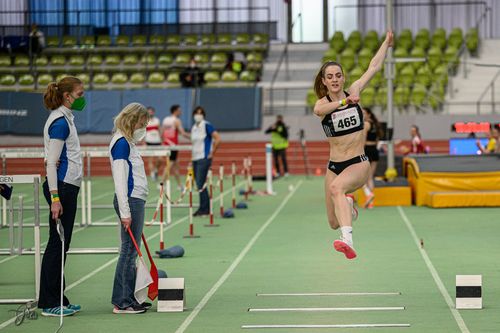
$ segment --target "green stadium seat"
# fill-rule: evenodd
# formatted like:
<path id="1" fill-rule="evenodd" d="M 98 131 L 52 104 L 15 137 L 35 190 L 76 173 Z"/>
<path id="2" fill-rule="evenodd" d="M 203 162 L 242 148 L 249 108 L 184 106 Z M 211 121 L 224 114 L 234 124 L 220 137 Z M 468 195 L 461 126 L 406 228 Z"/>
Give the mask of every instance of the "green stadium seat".
<path id="1" fill-rule="evenodd" d="M 166 41 L 167 45 L 179 45 L 181 41 L 181 39 L 179 35 L 169 35 L 166 37 Z"/>
<path id="2" fill-rule="evenodd" d="M 207 83 L 216 82 L 220 81 L 220 76 L 219 72 L 213 71 L 207 71 L 204 76 L 204 78 Z"/>
<path id="3" fill-rule="evenodd" d="M 378 34 L 375 30 L 371 30 L 366 33 L 366 34 L 363 40 L 363 47 L 368 49 L 374 52 L 379 48 L 379 38 Z"/>
<path id="4" fill-rule="evenodd" d="M 397 75 L 396 77 L 396 81 L 398 85 L 409 86 L 411 86 L 413 83 L 415 75 L 415 71 L 413 67 L 411 64 L 407 64 Z"/>
<path id="5" fill-rule="evenodd" d="M 409 103 L 410 92 L 410 88 L 406 86 L 397 86 L 397 87 L 394 92 L 394 105 L 399 108 L 401 109 L 406 107 Z"/>
<path id="6" fill-rule="evenodd" d="M 11 64 L 11 60 L 10 56 L 6 55 L 0 55 L 0 67 L 9 67 Z"/>
<path id="7" fill-rule="evenodd" d="M 422 48 L 420 49 L 426 50 L 429 48 L 430 44 L 430 34 L 428 29 L 420 29 L 417 34 L 415 38 L 415 47 Z"/>
<path id="8" fill-rule="evenodd" d="M 151 65 L 156 63 L 156 58 L 154 54 L 144 54 L 141 59 L 141 63 Z"/>
<path id="9" fill-rule="evenodd" d="M 132 46 L 143 46 L 147 44 L 147 36 L 143 35 L 133 35 L 132 38 Z"/>
<path id="10" fill-rule="evenodd" d="M 48 64 L 48 59 L 47 57 L 42 55 L 43 56 L 37 56 L 35 59 L 35 65 L 38 66 L 47 66 Z M 1 59 L 0 62 L 0 66 L 2 66 L 1 63 Z"/>
<path id="11" fill-rule="evenodd" d="M 172 63 L 173 61 L 173 56 L 170 54 L 160 54 L 158 58 L 158 64 L 163 65 L 167 65 Z"/>
<path id="12" fill-rule="evenodd" d="M 130 40 L 129 36 L 125 35 L 118 35 L 116 38 L 115 44 L 118 46 L 129 46 Z"/>
<path id="13" fill-rule="evenodd" d="M 51 65 L 56 66 L 63 66 L 66 64 L 66 60 L 65 56 L 59 55 L 55 55 L 51 57 L 50 61 Z"/>
<path id="14" fill-rule="evenodd" d="M 364 70 L 366 70 L 369 66 L 370 62 L 374 55 L 371 49 L 367 48 L 362 48 L 358 54 L 358 65 Z"/>
<path id="15" fill-rule="evenodd" d="M 251 71 L 249 71 L 245 70 L 241 72 L 240 76 L 240 80 L 244 82 L 255 82 L 256 78 L 256 76 L 255 72 Z"/>
<path id="16" fill-rule="evenodd" d="M 227 62 L 227 56 L 225 53 L 221 52 L 217 52 L 211 55 L 211 67 L 214 68 L 224 68 Z"/>
<path id="17" fill-rule="evenodd" d="M 360 31 L 356 30 L 355 30 L 353 31 L 352 31 L 347 40 L 347 44 L 346 47 L 358 52 L 362 45 L 362 37 Z"/>
<path id="18" fill-rule="evenodd" d="M 364 70 L 361 67 L 357 66 L 358 67 L 354 67 L 349 73 L 347 77 L 347 78 L 350 83 L 349 85 L 353 83 L 360 78 L 364 74 Z"/>
<path id="19" fill-rule="evenodd" d="M 14 66 L 29 66 L 30 62 L 29 57 L 25 55 L 16 55 L 14 61 Z"/>
<path id="20" fill-rule="evenodd" d="M 411 92 L 410 99 L 410 104 L 413 105 L 418 108 L 422 107 L 425 103 L 426 100 L 427 90 L 425 86 L 419 84 L 415 84 Z"/>
<path id="21" fill-rule="evenodd" d="M 479 34 L 477 28 L 473 28 L 468 31 L 465 40 L 466 38 L 466 46 L 469 51 L 471 55 L 476 56 L 477 54 L 478 47 L 479 43 Z"/>
<path id="22" fill-rule="evenodd" d="M 95 37 L 93 36 L 83 36 L 81 39 L 80 44 L 86 46 L 94 46 L 95 44 Z"/>
<path id="23" fill-rule="evenodd" d="M 37 83 L 39 86 L 40 87 L 44 87 L 48 85 L 49 83 L 53 81 L 53 79 L 52 75 L 48 74 L 39 74 L 37 78 Z"/>
<path id="24" fill-rule="evenodd" d="M 371 107 L 375 105 L 375 99 L 376 93 L 375 88 L 369 86 L 362 90 L 362 91 L 360 95 L 360 101 L 363 107 Z"/>
<path id="25" fill-rule="evenodd" d="M 446 49 L 444 53 L 444 58 L 445 62 L 449 64 L 451 69 L 451 75 L 455 75 L 459 65 L 459 59 L 458 50 L 456 47 L 449 45 Z"/>
<path id="26" fill-rule="evenodd" d="M 216 42 L 216 38 L 215 35 L 211 34 L 206 34 L 201 36 L 201 41 L 203 45 L 210 45 L 215 43 Z"/>
<path id="27" fill-rule="evenodd" d="M 446 32 L 443 28 L 439 28 L 437 29 L 436 29 L 432 36 L 431 41 L 431 47 L 437 47 L 441 50 L 443 50 L 445 47 L 447 42 L 446 37 Z"/>
<path id="28" fill-rule="evenodd" d="M 324 63 L 330 61 L 338 62 L 337 57 L 338 59 L 338 54 L 336 50 L 334 49 L 328 49 L 324 54 L 322 61 Z"/>
<path id="29" fill-rule="evenodd" d="M 384 72 L 383 69 L 379 71 L 372 77 L 372 78 L 369 84 L 373 87 L 378 87 L 381 85 L 384 80 L 383 73 Z"/>
<path id="30" fill-rule="evenodd" d="M 67 73 L 60 73 L 56 75 L 55 80 L 57 82 L 61 81 L 64 78 L 68 76 L 71 76 Z"/>
<path id="31" fill-rule="evenodd" d="M 434 110 L 436 110 L 440 109 L 444 101 L 445 92 L 443 87 L 441 84 L 437 83 L 432 85 L 431 89 L 429 90 L 429 94 L 428 101 L 431 106 Z"/>
<path id="32" fill-rule="evenodd" d="M 148 81 L 150 83 L 162 83 L 165 81 L 165 77 L 164 73 L 160 72 L 153 72 L 149 74 Z"/>
<path id="33" fill-rule="evenodd" d="M 413 44 L 412 34 L 411 30 L 407 29 L 403 29 L 399 35 L 396 40 L 396 47 L 400 48 L 404 48 L 407 52 L 408 51 L 412 48 Z"/>
<path id="34" fill-rule="evenodd" d="M 344 36 L 342 31 L 336 31 L 332 37 L 330 41 L 330 48 L 336 51 L 337 54 L 343 51 L 345 47 L 346 42 L 345 41 Z"/>
<path id="35" fill-rule="evenodd" d="M 209 54 L 205 53 L 198 53 L 194 55 L 194 59 L 197 64 L 202 65 L 203 65 L 209 62 L 210 58 Z"/>
<path id="36" fill-rule="evenodd" d="M 441 64 L 434 69 L 434 82 L 440 83 L 442 86 L 446 86 L 448 82 L 448 68 L 446 64 Z"/>
<path id="37" fill-rule="evenodd" d="M 59 47 L 60 40 L 59 37 L 55 36 L 50 36 L 46 37 L 46 46 L 49 47 Z"/>
<path id="38" fill-rule="evenodd" d="M 139 72 L 131 74 L 130 78 L 130 82 L 134 84 L 144 84 L 146 80 L 146 79 L 145 75 L 141 72 Z"/>
<path id="39" fill-rule="evenodd" d="M 102 85 L 109 83 L 109 75 L 105 73 L 98 73 L 94 75 L 93 80 L 93 84 Z"/>
<path id="40" fill-rule="evenodd" d="M 119 65 L 121 61 L 120 56 L 116 54 L 106 54 L 105 58 L 105 62 L 109 67 L 109 65 L 114 66 Z"/>
<path id="41" fill-rule="evenodd" d="M 427 55 L 428 63 L 429 66 L 431 70 L 433 70 L 441 63 L 442 59 L 442 53 L 440 48 L 436 46 L 432 46 L 429 50 Z"/>
<path id="42" fill-rule="evenodd" d="M 383 86 L 384 87 L 380 87 L 377 91 L 377 93 L 375 97 L 375 104 L 378 105 L 382 106 L 383 108 L 387 107 L 387 87 Z"/>
<path id="43" fill-rule="evenodd" d="M 69 58 L 69 64 L 72 66 L 82 66 L 85 62 L 85 60 L 83 56 L 79 55 L 71 55 Z"/>
<path id="44" fill-rule="evenodd" d="M 86 85 L 90 83 L 90 78 L 89 74 L 85 73 L 79 73 L 81 74 L 77 74 L 76 77 L 82 81 L 84 85 Z"/>
<path id="45" fill-rule="evenodd" d="M 189 46 L 193 46 L 198 44 L 198 35 L 193 34 L 189 34 L 189 35 L 184 36 L 184 41 L 183 39 L 184 44 Z"/>
<path id="46" fill-rule="evenodd" d="M 123 57 L 123 64 L 126 65 L 137 65 L 139 62 L 139 58 L 137 54 L 125 54 Z"/>
<path id="47" fill-rule="evenodd" d="M 263 57 L 262 53 L 256 52 L 250 52 L 252 53 L 248 53 L 246 57 L 247 62 L 252 63 L 257 62 L 261 62 L 263 61 Z"/>
<path id="48" fill-rule="evenodd" d="M 425 58 L 426 56 L 424 49 L 423 49 L 419 47 L 415 46 L 410 53 L 410 57 L 417 58 Z M 425 62 L 412 62 L 411 64 L 415 70 L 417 70 L 424 65 Z"/>
<path id="49" fill-rule="evenodd" d="M 226 71 L 222 73 L 221 80 L 224 82 L 234 82 L 238 81 L 238 76 L 235 72 L 231 71 Z"/>
<path id="50" fill-rule="evenodd" d="M 396 58 L 400 58 L 409 57 L 408 52 L 404 47 L 400 47 L 395 49 L 393 55 Z M 404 63 L 396 63 L 395 66 L 397 72 L 398 70 L 398 72 L 403 68 L 404 68 L 406 64 Z"/>
<path id="51" fill-rule="evenodd" d="M 0 76 L 0 85 L 5 86 L 11 86 L 15 85 L 16 81 L 16 78 L 11 74 L 4 74 Z"/>
<path id="52" fill-rule="evenodd" d="M 458 28 L 454 28 L 450 33 L 449 37 L 448 38 L 448 47 L 450 47 L 450 46 L 455 48 L 458 49 L 460 48 L 463 42 L 463 34 L 462 29 Z"/>
<path id="53" fill-rule="evenodd" d="M 97 36 L 97 46 L 100 47 L 107 47 L 111 45 L 111 37 L 108 35 L 101 35 Z"/>
<path id="54" fill-rule="evenodd" d="M 156 46 L 165 44 L 165 36 L 163 35 L 151 35 L 149 40 L 149 44 Z"/>
<path id="55" fill-rule="evenodd" d="M 19 85 L 24 86 L 29 86 L 34 84 L 35 80 L 32 74 L 23 74 L 19 76 L 18 81 Z"/>
<path id="56" fill-rule="evenodd" d="M 76 37 L 72 36 L 63 36 L 62 42 L 62 46 L 65 47 L 72 47 L 76 46 L 77 40 L 76 42 Z"/>
<path id="57" fill-rule="evenodd" d="M 112 73 L 111 82 L 114 84 L 123 84 L 127 83 L 128 79 L 127 75 L 123 73 L 114 73 L 113 75 Z"/>
<path id="58" fill-rule="evenodd" d="M 179 84 L 180 82 L 180 74 L 177 72 L 169 72 L 167 76 L 167 82 L 171 84 Z"/>
<path id="59" fill-rule="evenodd" d="M 103 60 L 102 55 L 97 54 L 93 54 L 88 57 L 88 64 L 95 66 L 98 66 L 102 64 L 103 62 Z"/>
<path id="60" fill-rule="evenodd" d="M 220 34 L 218 35 L 217 36 L 217 42 L 218 44 L 227 45 L 231 44 L 232 40 L 232 36 L 229 34 Z"/>
<path id="61" fill-rule="evenodd" d="M 350 48 L 350 44 L 348 42 L 348 47 L 342 51 L 340 58 L 340 63 L 342 64 L 344 71 L 348 72 L 349 71 L 354 67 L 355 63 L 355 54 L 354 49 Z"/>
<path id="62" fill-rule="evenodd" d="M 253 43 L 258 44 L 268 44 L 269 42 L 269 36 L 268 34 L 258 33 L 259 34 L 254 34 L 252 40 L 253 38 Z"/>
<path id="63" fill-rule="evenodd" d="M 306 100 L 306 104 L 311 110 L 313 109 L 315 104 L 317 100 L 317 97 L 313 89 L 309 89 L 307 93 Z"/>
<path id="64" fill-rule="evenodd" d="M 246 33 L 240 33 L 236 35 L 236 43 L 239 44 L 249 44 L 250 42 L 250 35 Z"/>
<path id="65" fill-rule="evenodd" d="M 425 87 L 429 87 L 432 81 L 432 74 L 428 66 L 424 65 L 418 69 L 417 74 L 415 78 L 415 83 L 419 84 Z"/>
<path id="66" fill-rule="evenodd" d="M 176 55 L 175 60 L 176 64 L 181 65 L 185 65 L 189 64 L 189 63 L 191 59 L 191 55 L 188 53 L 180 53 Z"/>

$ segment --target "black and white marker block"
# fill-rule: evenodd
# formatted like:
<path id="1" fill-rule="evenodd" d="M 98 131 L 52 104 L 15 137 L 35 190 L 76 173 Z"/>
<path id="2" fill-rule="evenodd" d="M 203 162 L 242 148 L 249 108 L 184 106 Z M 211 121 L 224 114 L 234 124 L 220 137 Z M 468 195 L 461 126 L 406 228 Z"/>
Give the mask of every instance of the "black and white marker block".
<path id="1" fill-rule="evenodd" d="M 456 275 L 456 309 L 482 309 L 482 275 Z"/>

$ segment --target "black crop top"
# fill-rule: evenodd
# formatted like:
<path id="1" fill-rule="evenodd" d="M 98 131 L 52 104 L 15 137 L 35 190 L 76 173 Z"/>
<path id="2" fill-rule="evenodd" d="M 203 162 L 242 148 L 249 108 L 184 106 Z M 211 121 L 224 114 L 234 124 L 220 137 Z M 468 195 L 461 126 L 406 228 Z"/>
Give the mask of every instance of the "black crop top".
<path id="1" fill-rule="evenodd" d="M 377 141 L 378 139 L 377 127 L 376 127 L 375 123 L 371 122 L 371 126 L 369 131 L 367 132 L 366 141 Z"/>
<path id="2" fill-rule="evenodd" d="M 337 109 L 326 115 L 321 122 L 322 126 L 327 137 L 334 137 L 341 136 L 363 130 L 364 126 L 364 122 L 362 110 L 359 104 L 348 104 L 344 109 Z M 332 102 L 331 98 L 327 94 L 326 96 L 329 102 Z M 344 93 L 348 96 L 347 92 Z"/>

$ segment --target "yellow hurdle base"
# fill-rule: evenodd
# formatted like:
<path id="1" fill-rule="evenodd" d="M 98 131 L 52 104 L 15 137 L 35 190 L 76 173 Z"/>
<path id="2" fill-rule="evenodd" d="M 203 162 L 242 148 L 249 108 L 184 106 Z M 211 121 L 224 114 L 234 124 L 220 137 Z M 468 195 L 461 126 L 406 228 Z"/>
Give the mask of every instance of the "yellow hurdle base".
<path id="1" fill-rule="evenodd" d="M 433 192 L 429 193 L 430 201 L 430 207 L 436 208 L 455 207 L 500 207 L 500 191 L 457 191 L 455 192 Z"/>
<path id="2" fill-rule="evenodd" d="M 412 202 L 411 193 L 411 189 L 409 186 L 393 187 L 387 186 L 389 187 L 376 187 L 374 190 L 375 197 L 374 202 L 374 206 L 411 206 Z M 363 207 L 364 206 L 366 198 L 362 189 L 358 189 L 355 193 L 359 207 Z"/>

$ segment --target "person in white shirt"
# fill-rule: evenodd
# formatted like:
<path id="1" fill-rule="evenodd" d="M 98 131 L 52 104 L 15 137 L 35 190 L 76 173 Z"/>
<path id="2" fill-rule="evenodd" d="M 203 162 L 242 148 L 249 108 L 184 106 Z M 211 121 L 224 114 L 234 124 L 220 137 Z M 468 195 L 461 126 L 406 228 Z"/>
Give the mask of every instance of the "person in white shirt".
<path id="1" fill-rule="evenodd" d="M 193 112 L 194 124 L 191 131 L 192 151 L 192 159 L 194 175 L 197 188 L 201 190 L 206 181 L 207 175 L 212 163 L 212 159 L 220 143 L 220 136 L 212 124 L 205 120 L 206 114 L 204 109 L 200 106 L 197 106 Z M 192 215 L 197 216 L 209 215 L 209 198 L 207 188 L 200 192 L 200 205 L 198 210 Z"/>
<path id="2" fill-rule="evenodd" d="M 144 223 L 145 205 L 148 192 L 147 179 L 142 158 L 137 148 L 136 144 L 144 139 L 149 116 L 147 109 L 140 103 L 131 103 L 123 108 L 114 121 L 114 133 L 109 146 L 109 153 L 115 190 L 115 194 L 113 202 L 115 210 L 122 224 L 121 235 L 121 244 L 120 255 L 116 266 L 112 296 L 113 312 L 119 314 L 132 314 L 145 312 L 151 305 L 150 303 L 139 304 L 134 296 L 134 291 L 136 276 L 136 263 L 137 253 L 131 238 L 128 233 L 129 227 L 139 247 Z"/>
<path id="3" fill-rule="evenodd" d="M 40 279 L 40 291 L 38 305 L 44 316 L 61 316 L 60 300 L 61 270 L 61 241 L 57 232 L 56 222 L 59 218 L 64 229 L 65 245 L 65 257 L 69 248 L 77 209 L 78 195 L 83 173 L 80 145 L 77 130 L 75 126 L 73 111 L 82 111 L 86 104 L 84 97 L 84 89 L 82 81 L 75 77 L 67 76 L 57 82 L 49 83 L 43 97 L 45 107 L 51 111 L 43 129 L 44 141 L 44 151 L 46 170 L 46 180 L 43 184 L 43 193 L 50 208 L 49 221 L 50 232 L 42 263 Z M 70 303 L 68 299 L 64 294 L 63 299 L 64 306 L 62 316 L 72 315 L 81 309 L 80 305 Z"/>
<path id="4" fill-rule="evenodd" d="M 181 109 L 180 105 L 172 105 L 170 109 L 171 115 L 164 118 L 162 122 L 161 133 L 163 145 L 170 146 L 177 146 L 179 143 L 179 134 L 188 139 L 190 139 L 189 133 L 186 133 L 183 127 L 182 122 L 180 119 L 181 113 Z M 171 174 L 172 171 L 178 185 L 178 189 L 182 191 L 182 184 L 180 179 L 179 170 L 179 166 L 177 161 L 178 155 L 178 150 L 171 150 L 169 160 L 169 169 L 164 173 L 163 182 L 165 182 L 167 174 Z"/>
<path id="5" fill-rule="evenodd" d="M 147 146 L 161 146 L 160 129 L 160 122 L 159 118 L 155 116 L 155 109 L 150 105 L 147 109 L 150 117 L 148 123 L 146 127 L 146 131 L 145 142 Z M 159 168 L 161 163 L 161 159 L 155 156 L 150 156 L 148 159 L 148 164 L 151 180 L 156 181 L 158 173 Z"/>

